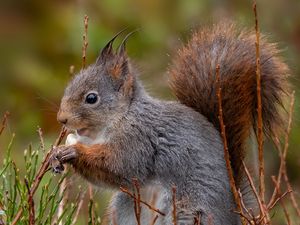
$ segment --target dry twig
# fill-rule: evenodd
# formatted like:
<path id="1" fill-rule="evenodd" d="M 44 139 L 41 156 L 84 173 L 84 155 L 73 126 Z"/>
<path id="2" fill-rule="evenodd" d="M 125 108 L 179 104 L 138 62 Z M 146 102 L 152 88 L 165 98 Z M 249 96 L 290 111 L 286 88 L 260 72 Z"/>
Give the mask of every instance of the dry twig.
<path id="1" fill-rule="evenodd" d="M 64 208 L 67 201 L 68 196 L 67 185 L 67 175 L 63 180 L 60 187 L 59 188 L 59 196 L 61 199 L 61 201 L 59 202 L 57 214 L 57 218 L 60 218 L 64 211 Z M 66 165 L 64 170 L 63 173 L 66 174 L 68 170 L 68 166 Z M 63 225 L 63 222 L 61 221 L 60 220 L 59 225 Z"/>
<path id="2" fill-rule="evenodd" d="M 135 214 L 137 222 L 138 225 L 141 225 L 141 204 L 140 206 L 141 201 L 140 188 L 138 181 L 136 178 L 133 178 L 132 180 L 134 188 L 135 188 L 137 195 L 135 195 L 135 190 L 133 195 L 138 197 L 134 198 L 134 206 Z"/>
<path id="3" fill-rule="evenodd" d="M 54 146 L 51 146 L 53 147 L 49 150 L 44 159 L 41 166 L 38 171 L 31 187 L 30 190 L 31 195 L 34 196 L 35 193 L 43 177 L 48 170 L 49 172 L 49 163 L 50 157 L 52 154 L 55 146 L 58 146 L 61 142 L 65 135 L 67 130 L 63 127 L 60 132 L 59 136 L 55 142 Z M 23 213 L 23 208 L 20 208 L 11 224 L 12 225 L 16 225 Z"/>
<path id="4" fill-rule="evenodd" d="M 27 179 L 24 179 L 24 183 L 25 182 L 28 194 L 28 203 L 29 219 L 29 225 L 34 225 L 35 223 L 35 217 L 34 202 L 32 194 L 29 186 L 28 181 Z"/>
<path id="5" fill-rule="evenodd" d="M 116 212 L 116 211 L 114 208 L 112 211 L 112 225 L 117 225 Z"/>
<path id="6" fill-rule="evenodd" d="M 262 109 L 261 88 L 261 78 L 260 57 L 260 34 L 258 25 L 257 8 L 256 2 L 254 2 L 253 5 L 253 9 L 255 17 L 255 26 L 256 40 L 255 44 L 256 48 L 256 71 L 257 93 L 257 114 L 258 112 L 257 121 L 257 132 L 258 144 L 259 166 L 259 177 L 260 183 L 259 188 L 260 198 L 263 205 L 264 203 L 265 197 L 265 193 L 264 172 L 264 167 L 263 146 L 263 130 Z"/>
<path id="7" fill-rule="evenodd" d="M 158 218 L 158 215 L 156 215 L 152 221 L 150 225 L 155 225 L 156 222 Z"/>
<path id="8" fill-rule="evenodd" d="M 276 180 L 276 184 L 280 189 L 282 179 L 282 175 L 289 191 L 291 191 L 290 194 L 290 198 L 293 206 L 296 212 L 298 217 L 300 217 L 300 210 L 297 202 L 291 185 L 289 181 L 289 179 L 287 175 L 286 162 L 286 157 L 288 149 L 289 143 L 289 138 L 292 122 L 292 118 L 295 99 L 295 92 L 293 91 L 291 95 L 290 105 L 289 112 L 288 124 L 285 135 L 285 143 L 283 149 L 282 148 L 278 137 L 275 137 L 274 140 L 275 145 L 279 153 L 280 161 L 280 166 Z M 275 201 L 276 201 L 276 197 L 279 195 L 278 188 L 275 187 L 275 189 L 272 196 L 269 204 L 268 207 Z"/>
<path id="9" fill-rule="evenodd" d="M 177 220 L 176 205 L 176 187 L 174 186 L 172 186 L 172 194 L 173 210 L 172 209 L 173 217 L 173 225 L 177 225 Z"/>
<path id="10" fill-rule="evenodd" d="M 39 136 L 40 142 L 40 146 L 44 153 L 45 151 L 45 147 L 43 135 L 43 134 L 42 130 L 39 126 L 37 131 Z"/>
<path id="11" fill-rule="evenodd" d="M 194 219 L 194 225 L 200 225 L 201 223 L 201 217 L 200 212 L 197 212 L 197 214 Z"/>
<path id="12" fill-rule="evenodd" d="M 254 194 L 255 197 L 259 206 L 260 212 L 260 218 L 265 218 L 265 209 L 261 200 L 260 196 L 257 191 L 254 184 L 253 180 L 244 162 L 244 160 L 242 163 L 248 180 L 251 188 L 253 190 Z"/>
<path id="13" fill-rule="evenodd" d="M 10 114 L 8 111 L 6 112 L 5 112 L 1 123 L 0 134 L 1 135 L 6 126 L 7 120 Z"/>
<path id="14" fill-rule="evenodd" d="M 78 198 L 77 208 L 75 214 L 73 218 L 72 224 L 70 225 L 75 225 L 79 215 L 81 209 L 83 204 L 85 193 L 80 190 L 79 199 Z"/>
<path id="15" fill-rule="evenodd" d="M 289 213 L 285 206 L 284 201 L 283 203 L 282 199 L 280 199 L 280 203 L 283 209 L 286 219 L 288 225 L 291 225 L 291 221 Z M 278 194 L 281 195 L 281 192 L 280 187 L 275 177 L 276 176 L 273 176 L 271 177 L 276 189 Z"/>
<path id="16" fill-rule="evenodd" d="M 224 148 L 224 155 L 226 163 L 226 167 L 228 172 L 231 190 L 232 190 L 234 197 L 238 210 L 238 211 L 242 212 L 242 209 L 240 200 L 236 186 L 232 169 L 230 161 L 230 156 L 229 154 L 227 141 L 226 134 L 226 129 L 224 123 L 223 117 L 222 100 L 222 96 L 221 94 L 222 90 L 220 86 L 220 65 L 218 64 L 216 68 L 216 77 L 217 93 L 219 112 L 218 119 L 219 119 L 221 135 L 222 137 Z M 243 224 L 245 224 L 245 220 L 242 220 Z"/>
<path id="17" fill-rule="evenodd" d="M 146 206 L 151 210 L 155 211 L 156 212 L 163 216 L 165 216 L 165 213 L 162 212 L 158 209 L 149 204 L 141 199 L 140 202 Z M 126 188 L 120 187 L 120 190 L 124 193 L 125 193 L 131 197 L 131 198 L 135 199 L 137 198 L 133 195 L 135 194 L 130 193 Z"/>
<path id="18" fill-rule="evenodd" d="M 75 70 L 75 66 L 73 65 L 72 64 L 69 68 L 69 72 L 70 76 L 74 76 Z"/>
<path id="19" fill-rule="evenodd" d="M 85 68 L 86 64 L 86 52 L 88 45 L 87 37 L 88 27 L 88 23 L 89 17 L 86 15 L 85 14 L 84 21 L 84 30 L 83 39 L 82 54 L 82 68 Z"/>

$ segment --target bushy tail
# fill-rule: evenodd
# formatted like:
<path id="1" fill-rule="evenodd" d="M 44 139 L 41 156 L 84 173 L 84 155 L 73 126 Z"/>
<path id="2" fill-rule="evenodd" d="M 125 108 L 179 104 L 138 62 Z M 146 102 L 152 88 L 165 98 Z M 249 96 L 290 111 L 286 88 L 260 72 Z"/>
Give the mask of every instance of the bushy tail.
<path id="1" fill-rule="evenodd" d="M 245 152 L 245 141 L 249 137 L 252 125 L 256 131 L 257 107 L 256 76 L 256 64 L 255 33 L 245 30 L 238 30 L 234 24 L 218 24 L 195 33 L 187 45 L 178 51 L 178 54 L 169 70 L 169 75 L 171 86 L 180 102 L 194 109 L 204 115 L 219 130 L 220 128 L 218 116 L 219 112 L 218 101 L 216 94 L 217 89 L 216 82 L 216 66 L 220 65 L 220 85 L 222 89 L 222 103 L 224 122 L 226 126 L 226 133 L 231 162 L 237 184 L 238 183 L 241 172 L 241 165 Z M 282 119 L 280 115 L 278 106 L 282 105 L 282 95 L 288 91 L 287 79 L 289 71 L 288 67 L 278 56 L 278 50 L 275 44 L 269 44 L 263 36 L 260 41 L 261 85 L 263 122 L 264 132 L 268 137 L 278 131 L 282 123 Z"/>

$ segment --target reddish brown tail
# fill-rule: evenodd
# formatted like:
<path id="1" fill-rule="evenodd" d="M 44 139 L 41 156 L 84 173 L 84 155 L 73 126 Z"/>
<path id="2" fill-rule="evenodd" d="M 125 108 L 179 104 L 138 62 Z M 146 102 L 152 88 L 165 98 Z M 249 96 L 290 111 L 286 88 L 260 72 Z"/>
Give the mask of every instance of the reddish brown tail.
<path id="1" fill-rule="evenodd" d="M 178 54 L 169 70 L 169 74 L 171 86 L 180 102 L 194 109 L 204 115 L 218 130 L 220 127 L 218 117 L 218 105 L 216 93 L 216 67 L 220 64 L 220 85 L 222 89 L 222 103 L 224 122 L 226 126 L 226 133 L 231 160 L 232 165 L 236 180 L 238 183 L 241 171 L 241 161 L 244 157 L 245 151 L 245 141 L 249 137 L 252 125 L 256 131 L 257 105 L 256 82 L 256 66 L 255 33 L 245 30 L 238 30 L 233 24 L 219 24 L 212 27 L 204 29 L 198 32 L 194 33 L 189 43 L 184 47 L 178 51 Z M 280 115 L 278 106 L 282 105 L 282 95 L 288 91 L 287 79 L 289 72 L 288 66 L 279 58 L 278 53 L 279 52 L 275 44 L 268 43 L 262 35 L 260 42 L 261 81 L 262 95 L 263 125 L 265 135 L 269 136 L 278 131 L 281 126 L 282 118 Z"/>

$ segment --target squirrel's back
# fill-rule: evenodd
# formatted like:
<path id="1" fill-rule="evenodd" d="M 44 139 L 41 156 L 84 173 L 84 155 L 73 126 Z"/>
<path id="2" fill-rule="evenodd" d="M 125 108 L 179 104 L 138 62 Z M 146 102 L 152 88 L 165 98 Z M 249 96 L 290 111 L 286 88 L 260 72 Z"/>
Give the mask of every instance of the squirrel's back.
<path id="1" fill-rule="evenodd" d="M 252 126 L 256 132 L 257 107 L 256 64 L 255 32 L 237 29 L 235 25 L 227 23 L 221 23 L 194 33 L 190 41 L 183 48 L 179 50 L 169 70 L 171 86 L 180 102 L 194 109 L 204 115 L 220 131 L 220 126 L 218 117 L 219 111 L 217 95 L 216 74 L 216 67 L 220 65 L 220 81 L 218 85 L 222 88 L 222 105 L 224 121 L 230 157 L 236 181 L 239 182 L 241 171 L 241 164 L 244 157 L 245 140 L 249 137 Z M 278 111 L 278 106 L 282 104 L 282 94 L 287 91 L 287 77 L 289 70 L 286 64 L 280 59 L 276 45 L 267 42 L 261 34 L 260 46 L 261 85 L 262 107 L 263 126 L 265 135 L 270 135 L 278 131 L 280 127 L 282 119 Z"/>

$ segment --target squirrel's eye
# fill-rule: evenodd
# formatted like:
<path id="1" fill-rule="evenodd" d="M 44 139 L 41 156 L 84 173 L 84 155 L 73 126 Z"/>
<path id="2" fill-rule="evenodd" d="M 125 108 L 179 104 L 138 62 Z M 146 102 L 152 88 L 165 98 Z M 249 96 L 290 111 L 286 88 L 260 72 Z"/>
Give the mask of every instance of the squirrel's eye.
<path id="1" fill-rule="evenodd" d="M 85 101 L 86 103 L 90 104 L 94 104 L 98 101 L 98 97 L 96 93 L 91 93 L 87 95 Z"/>

